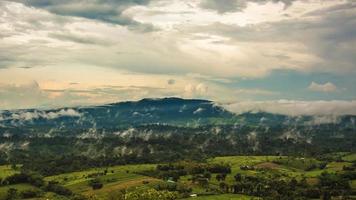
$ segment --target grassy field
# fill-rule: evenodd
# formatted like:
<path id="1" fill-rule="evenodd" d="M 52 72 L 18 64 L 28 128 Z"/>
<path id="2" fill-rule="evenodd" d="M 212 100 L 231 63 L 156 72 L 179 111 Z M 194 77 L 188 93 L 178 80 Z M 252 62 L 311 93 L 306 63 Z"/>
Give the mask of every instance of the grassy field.
<path id="1" fill-rule="evenodd" d="M 356 161 L 356 153 L 351 153 L 353 154 L 349 154 L 343 157 L 343 160 L 346 161 L 350 162 L 355 161 Z"/>
<path id="2" fill-rule="evenodd" d="M 105 199 L 110 192 L 128 188 L 132 187 L 141 186 L 147 183 L 152 183 L 157 182 L 162 180 L 156 179 L 137 174 L 135 174 L 144 171 L 154 169 L 157 165 L 147 164 L 143 164 L 141 165 L 133 165 L 117 166 L 105 168 L 98 168 L 86 170 L 78 172 L 67 173 L 54 176 L 45 177 L 45 181 L 55 181 L 73 191 L 73 192 L 83 194 L 87 196 L 94 196 L 98 199 Z M 3 186 L 0 187 L 0 200 L 4 199 L 6 195 L 9 188 L 14 188 L 18 190 L 18 192 L 29 189 L 33 189 L 36 188 L 28 184 L 15 184 L 17 185 Z M 4 178 L 18 172 L 18 171 L 12 169 L 8 166 L 0 166 L 0 177 Z M 97 178 L 104 184 L 103 188 L 97 190 L 93 190 L 89 185 L 89 180 Z M 55 194 L 50 193 L 46 193 L 42 199 L 58 199 Z M 104 170 L 108 172 L 104 175 Z M 95 175 L 99 175 L 96 178 Z"/>
<path id="3" fill-rule="evenodd" d="M 117 166 L 105 168 L 95 168 L 82 171 L 62 174 L 53 176 L 45 177 L 45 181 L 55 181 L 76 193 L 85 195 L 94 199 L 109 199 L 109 195 L 122 189 L 133 189 L 143 187 L 149 187 L 163 180 L 145 176 L 140 174 L 140 172 L 152 170 L 156 168 L 156 164 L 140 164 L 138 165 L 131 165 Z M 218 157 L 208 160 L 208 163 L 227 163 L 231 165 L 231 173 L 226 176 L 225 182 L 232 185 L 235 181 L 234 176 L 238 173 L 245 175 L 272 177 L 276 175 L 284 177 L 295 177 L 299 179 L 306 177 L 308 183 L 314 185 L 318 183 L 317 177 L 324 171 L 331 172 L 335 172 L 342 171 L 344 166 L 350 166 L 355 158 L 356 154 L 348 154 L 346 153 L 342 155 L 343 162 L 329 162 L 324 169 L 317 168 L 310 170 L 307 168 L 311 165 L 319 166 L 320 162 L 312 158 L 297 158 L 274 156 L 238 156 Z M 234 199 L 243 199 L 241 200 L 253 199 L 253 197 L 233 194 L 225 194 L 223 195 L 214 195 L 200 196 L 187 199 L 208 200 L 219 199 L 223 200 Z M 207 194 L 204 188 L 190 181 L 191 175 L 180 177 L 179 181 L 193 188 L 193 193 L 200 195 Z M 0 200 L 5 197 L 9 188 L 15 188 L 20 192 L 34 187 L 27 184 L 15 184 L 17 185 L 5 186 L 0 187 Z M 0 166 L 0 178 L 4 178 L 18 172 L 12 169 L 8 166 Z M 95 190 L 89 185 L 91 179 L 97 179 L 103 184 L 103 188 Z M 219 188 L 219 183 L 216 179 L 216 174 L 212 174 L 211 178 L 209 182 L 211 188 Z M 45 193 L 43 199 L 58 199 L 56 195 L 51 193 Z M 252 169 L 242 171 L 241 166 L 248 166 Z M 352 188 L 356 189 L 356 180 L 351 182 Z"/>
<path id="4" fill-rule="evenodd" d="M 312 170 L 305 170 L 311 165 L 317 165 L 321 163 L 313 158 L 292 158 L 276 156 L 230 156 L 226 157 L 217 157 L 208 161 L 214 163 L 228 163 L 231 165 L 232 173 L 227 175 L 226 180 L 227 183 L 234 183 L 234 176 L 238 173 L 245 175 L 260 175 L 268 177 L 277 174 L 288 177 L 294 177 L 299 180 L 303 177 L 306 177 L 311 183 L 315 183 L 315 178 L 325 171 L 330 173 L 340 171 L 342 172 L 343 166 L 349 166 L 353 164 L 349 162 L 331 162 L 323 169 L 316 168 Z M 241 170 L 240 167 L 242 166 L 252 166 L 256 169 L 252 170 Z M 215 179 L 216 174 L 212 174 L 211 184 L 219 184 Z M 352 154 L 345 157 L 351 160 L 355 154 Z M 279 164 L 274 163 L 273 161 L 277 161 Z M 190 177 L 185 177 L 186 180 Z"/>
<path id="5" fill-rule="evenodd" d="M 0 179 L 2 179 L 8 176 L 12 175 L 17 172 L 19 171 L 12 169 L 10 165 L 3 165 L 1 166 L 0 167 Z"/>
<path id="6" fill-rule="evenodd" d="M 160 181 L 160 180 L 149 177 L 137 174 L 135 174 L 147 170 L 154 169 L 157 165 L 147 164 L 143 164 L 141 165 L 131 165 L 119 166 L 104 168 L 98 168 L 77 172 L 63 174 L 55 176 L 46 177 L 45 180 L 50 181 L 58 181 L 62 185 L 73 191 L 73 192 L 82 194 L 88 196 L 95 196 L 99 199 L 105 199 L 108 193 L 122 189 L 143 185 L 143 182 L 149 183 L 156 182 Z M 103 188 L 97 190 L 93 190 L 89 185 L 89 181 L 94 178 L 95 174 L 101 174 L 96 177 L 104 184 Z M 105 175 L 99 173 L 103 173 L 106 169 L 107 173 Z"/>
<path id="7" fill-rule="evenodd" d="M 35 187 L 28 184 L 17 184 L 13 185 L 5 186 L 0 187 L 0 200 L 2 200 L 6 198 L 7 193 L 8 189 L 12 188 L 17 189 L 18 193 L 19 192 L 30 189 L 34 189 Z"/>
<path id="8" fill-rule="evenodd" d="M 265 174 L 266 176 L 277 173 L 285 176 L 294 177 L 300 177 L 306 173 L 303 169 L 305 168 L 304 165 L 308 165 L 312 162 L 317 162 L 313 159 L 304 159 L 303 161 L 295 159 L 290 159 L 288 163 L 283 161 L 288 159 L 286 157 L 274 156 L 230 156 L 228 157 L 217 157 L 213 159 L 209 160 L 209 162 L 214 163 L 229 163 L 231 166 L 231 170 L 232 170 L 231 174 L 227 176 L 226 181 L 229 182 L 233 182 L 234 180 L 233 176 L 238 173 L 246 175 L 256 175 L 257 173 L 262 171 L 263 172 L 258 174 Z M 239 168 L 242 166 L 252 166 L 256 168 L 253 170 L 243 170 Z M 310 171 L 311 178 L 320 174 L 323 171 Z M 283 164 L 277 164 L 272 161 L 278 161 Z"/>
<path id="9" fill-rule="evenodd" d="M 278 156 L 229 156 L 225 157 L 217 157 L 209 160 L 208 162 L 213 163 L 229 163 L 231 166 L 231 176 L 229 175 L 227 176 L 226 181 L 229 182 L 233 182 L 233 176 L 238 173 L 242 174 L 251 175 L 255 175 L 257 171 L 251 170 L 241 170 L 240 167 L 243 166 L 252 166 L 266 162 L 270 162 L 279 158 Z"/>

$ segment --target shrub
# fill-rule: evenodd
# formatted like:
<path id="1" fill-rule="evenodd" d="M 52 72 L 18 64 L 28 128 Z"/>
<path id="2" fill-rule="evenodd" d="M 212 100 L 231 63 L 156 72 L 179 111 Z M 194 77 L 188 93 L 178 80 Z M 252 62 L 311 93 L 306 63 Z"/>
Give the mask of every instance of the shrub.
<path id="1" fill-rule="evenodd" d="M 25 199 L 28 198 L 33 198 L 40 197 L 42 194 L 41 190 L 35 189 L 27 189 L 29 190 L 25 190 L 20 192 L 20 196 Z"/>
<path id="2" fill-rule="evenodd" d="M 47 191 L 56 193 L 57 194 L 65 196 L 69 196 L 72 195 L 72 191 L 62 186 L 52 182 L 49 182 L 46 188 Z"/>
<path id="3" fill-rule="evenodd" d="M 89 184 L 92 188 L 94 190 L 100 189 L 104 186 L 103 185 L 100 181 L 99 179 L 92 179 L 94 180 L 90 180 Z"/>
<path id="4" fill-rule="evenodd" d="M 10 200 L 17 199 L 18 195 L 18 193 L 17 189 L 13 188 L 9 188 L 7 192 L 6 199 L 6 200 Z"/>
<path id="5" fill-rule="evenodd" d="M 165 191 L 158 191 L 154 189 L 147 189 L 149 190 L 139 191 L 135 191 L 126 193 L 125 197 L 126 199 L 135 200 L 173 200 L 178 198 L 178 197 L 177 193 L 173 192 Z"/>

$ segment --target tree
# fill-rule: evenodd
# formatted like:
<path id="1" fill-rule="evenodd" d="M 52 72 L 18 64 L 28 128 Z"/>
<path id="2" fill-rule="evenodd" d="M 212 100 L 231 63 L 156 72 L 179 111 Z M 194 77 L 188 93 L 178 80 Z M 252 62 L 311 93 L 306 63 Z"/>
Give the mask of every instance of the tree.
<path id="1" fill-rule="evenodd" d="M 243 179 L 242 178 L 241 174 L 237 173 L 234 177 L 234 178 L 236 182 L 239 182 Z"/>
<path id="2" fill-rule="evenodd" d="M 218 181 L 221 181 L 222 179 L 221 174 L 217 174 L 216 177 L 217 182 Z"/>
<path id="3" fill-rule="evenodd" d="M 203 174 L 204 178 L 210 179 L 211 177 L 211 173 L 208 171 L 204 172 L 204 176 Z"/>
<path id="4" fill-rule="evenodd" d="M 72 191 L 62 186 L 57 184 L 56 182 L 50 181 L 46 187 L 46 190 L 50 192 L 53 192 L 57 194 L 65 196 L 69 196 L 72 195 Z"/>
<path id="5" fill-rule="evenodd" d="M 221 190 L 226 193 L 228 192 L 229 187 L 225 182 L 221 182 L 219 185 L 220 190 Z"/>
<path id="6" fill-rule="evenodd" d="M 198 178 L 197 180 L 199 185 L 205 188 L 207 188 L 209 184 L 209 182 L 207 178 Z"/>
<path id="7" fill-rule="evenodd" d="M 227 175 L 224 173 L 222 174 L 221 175 L 221 180 L 224 181 L 225 181 Z"/>
<path id="8" fill-rule="evenodd" d="M 18 196 L 18 190 L 14 188 L 9 188 L 7 192 L 6 200 L 12 200 L 17 198 Z"/>
<path id="9" fill-rule="evenodd" d="M 154 189 L 149 189 L 145 190 L 136 190 L 131 192 L 127 192 L 125 195 L 125 199 L 134 200 L 173 200 L 177 199 L 178 196 L 176 192 L 162 191 L 158 191 Z"/>
<path id="10" fill-rule="evenodd" d="M 41 195 L 41 191 L 38 189 L 26 189 L 28 190 L 21 191 L 20 196 L 25 199 L 30 198 L 40 197 Z"/>
<path id="11" fill-rule="evenodd" d="M 89 181 L 89 185 L 91 186 L 93 190 L 101 189 L 103 186 L 103 185 L 100 181 L 99 179 L 94 179 Z"/>

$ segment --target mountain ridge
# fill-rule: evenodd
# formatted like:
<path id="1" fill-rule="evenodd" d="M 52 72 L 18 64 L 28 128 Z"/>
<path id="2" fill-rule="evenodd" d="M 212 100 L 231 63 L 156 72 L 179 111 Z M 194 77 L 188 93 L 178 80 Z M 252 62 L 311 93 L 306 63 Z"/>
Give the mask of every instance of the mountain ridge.
<path id="1" fill-rule="evenodd" d="M 248 112 L 237 114 L 230 111 L 210 100 L 198 99 L 185 99 L 174 97 L 167 97 L 165 98 L 148 98 L 137 101 L 133 101 L 119 102 L 97 106 L 70 107 L 45 110 L 33 109 L 9 110 L 0 112 L 0 133 L 11 132 L 17 129 L 17 132 L 41 133 L 56 132 L 68 134 L 78 134 L 75 132 L 88 132 L 85 130 L 104 130 L 104 132 L 113 132 L 119 129 L 124 129 L 144 125 L 157 124 L 183 127 L 216 126 L 220 125 L 266 127 L 286 127 L 309 126 L 331 125 L 339 127 L 347 127 L 355 129 L 356 116 L 292 116 L 262 112 Z"/>

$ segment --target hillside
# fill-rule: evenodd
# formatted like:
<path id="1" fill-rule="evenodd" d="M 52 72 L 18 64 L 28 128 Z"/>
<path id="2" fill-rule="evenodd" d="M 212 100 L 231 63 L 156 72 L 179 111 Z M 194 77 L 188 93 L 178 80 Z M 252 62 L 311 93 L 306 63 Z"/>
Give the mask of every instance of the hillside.
<path id="1" fill-rule="evenodd" d="M 248 200 L 255 199 L 317 199 L 328 195 L 335 197 L 339 195 L 352 199 L 356 195 L 355 178 L 355 160 L 350 160 L 355 154 L 337 152 L 333 154 L 325 155 L 318 159 L 302 157 L 272 156 L 240 156 L 218 157 L 209 159 L 205 162 L 185 161 L 155 164 L 144 164 L 111 166 L 95 168 L 49 176 L 42 177 L 35 174 L 22 174 L 30 179 L 13 179 L 20 174 L 20 170 L 1 165 L 0 169 L 5 169 L 12 173 L 0 174 L 3 180 L 0 185 L 0 199 L 7 199 L 11 194 L 14 199 L 41 199 L 84 200 L 90 199 L 109 200 L 154 200 L 158 199 L 165 200 L 183 199 L 190 200 L 197 199 L 201 200 L 228 199 L 244 199 Z M 35 178 L 37 182 L 27 181 Z"/>
<path id="2" fill-rule="evenodd" d="M 319 129 L 340 130 L 355 130 L 356 124 L 356 116 L 290 116 L 261 112 L 250 112 L 239 114 L 232 113 L 212 101 L 204 100 L 172 98 L 164 98 L 162 99 L 143 99 L 139 101 L 131 102 L 123 102 L 99 106 L 66 108 L 47 110 L 30 109 L 20 110 L 6 110 L 0 112 L 0 134 L 4 135 L 21 135 L 72 136 L 90 132 L 100 134 L 112 134 L 116 132 L 135 127 L 147 125 L 161 125 L 194 128 L 206 126 L 222 125 L 238 127 L 254 127 L 257 129 L 281 128 L 296 129 L 294 133 L 308 131 L 312 132 Z M 341 135 L 334 137 L 344 137 Z"/>
<path id="3" fill-rule="evenodd" d="M 351 152 L 356 151 L 356 116 L 290 116 L 261 112 L 250 112 L 239 114 L 235 114 L 208 100 L 200 100 L 172 98 L 146 99 L 134 102 L 124 102 L 99 106 L 66 108 L 50 110 L 39 110 L 33 109 L 4 111 L 0 112 L 0 164 L 10 163 L 23 164 L 25 168 L 42 172 L 46 174 L 56 174 L 68 171 L 106 165 L 104 164 L 150 163 L 172 161 L 183 159 L 196 159 L 201 160 L 215 156 L 238 155 L 315 155 L 331 152 Z M 75 165 L 65 166 L 72 160 L 78 160 Z"/>

